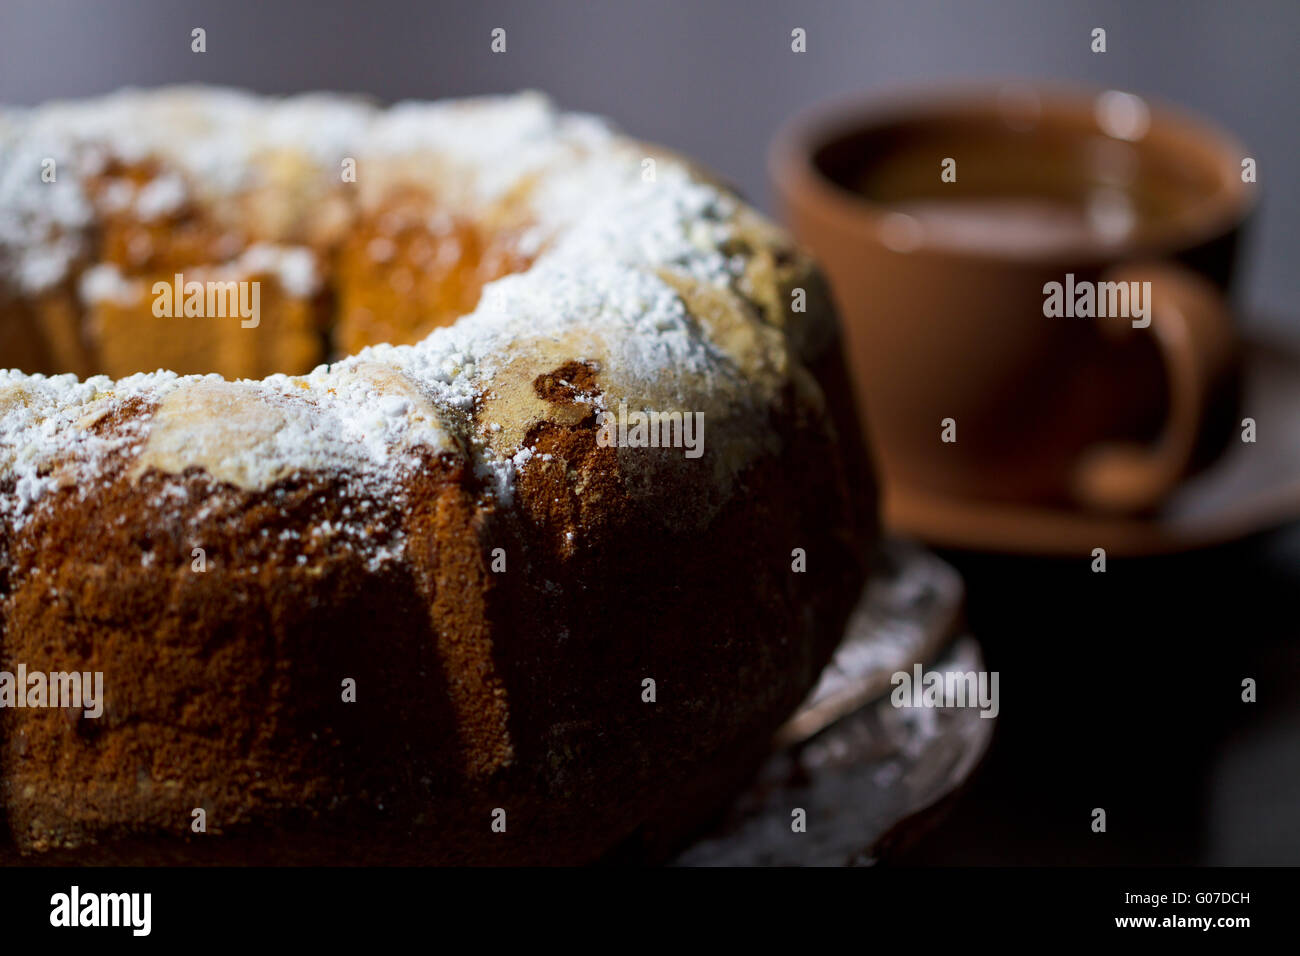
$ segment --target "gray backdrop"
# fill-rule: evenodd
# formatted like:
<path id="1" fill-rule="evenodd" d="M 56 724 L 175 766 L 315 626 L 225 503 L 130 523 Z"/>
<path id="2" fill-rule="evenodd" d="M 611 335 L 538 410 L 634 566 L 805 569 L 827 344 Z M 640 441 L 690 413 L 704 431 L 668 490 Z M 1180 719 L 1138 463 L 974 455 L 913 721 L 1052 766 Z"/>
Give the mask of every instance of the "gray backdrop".
<path id="1" fill-rule="evenodd" d="M 695 154 L 770 209 L 763 154 L 774 128 L 794 109 L 830 95 L 911 82 L 1013 76 L 1061 79 L 1132 89 L 1186 104 L 1236 131 L 1257 158 L 1266 199 L 1247 249 L 1242 289 L 1252 324 L 1290 325 L 1300 284 L 1295 158 L 1300 152 L 1295 56 L 1300 27 L 1300 4 L 1294 0 L 1201 0 L 1058 2 L 1047 0 L 891 0 L 887 2 L 743 0 L 480 0 L 476 2 L 401 0 L 282 2 L 267 0 L 0 0 L 0 102 L 26 103 L 135 86 L 204 80 L 272 92 L 326 89 L 367 92 L 385 100 L 540 88 L 566 106 L 608 114 L 630 131 Z M 508 51 L 502 56 L 489 52 L 489 33 L 497 25 L 507 29 Z M 208 53 L 191 54 L 188 34 L 195 25 L 207 29 Z M 1108 29 L 1108 53 L 1090 53 L 1089 32 L 1098 25 Z M 797 25 L 808 31 L 808 53 L 790 53 L 789 31 Z"/>

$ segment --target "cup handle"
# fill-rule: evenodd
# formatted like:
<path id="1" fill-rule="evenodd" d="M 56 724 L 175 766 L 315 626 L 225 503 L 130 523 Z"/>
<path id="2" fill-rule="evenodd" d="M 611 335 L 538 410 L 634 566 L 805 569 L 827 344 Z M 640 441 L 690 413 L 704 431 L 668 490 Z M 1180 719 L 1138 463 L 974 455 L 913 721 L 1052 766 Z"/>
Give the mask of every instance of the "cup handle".
<path id="1" fill-rule="evenodd" d="M 1174 262 L 1122 264 L 1107 271 L 1102 282 L 1150 282 L 1149 328 L 1135 327 L 1129 320 L 1101 319 L 1103 333 L 1119 339 L 1146 331 L 1152 332 L 1169 381 L 1169 414 L 1160 437 L 1150 446 L 1127 442 L 1102 443 L 1085 451 L 1076 466 L 1071 486 L 1076 500 L 1085 507 L 1107 512 L 1136 512 L 1156 506 L 1191 469 L 1210 406 L 1236 369 L 1239 347 L 1229 308 L 1216 287 L 1200 275 Z"/>

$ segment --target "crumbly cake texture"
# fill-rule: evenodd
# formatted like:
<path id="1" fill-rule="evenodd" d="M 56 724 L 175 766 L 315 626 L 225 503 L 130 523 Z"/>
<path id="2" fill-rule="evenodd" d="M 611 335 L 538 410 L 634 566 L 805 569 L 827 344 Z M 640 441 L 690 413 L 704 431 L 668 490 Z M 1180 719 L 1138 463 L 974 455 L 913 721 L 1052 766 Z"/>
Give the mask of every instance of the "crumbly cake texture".
<path id="1" fill-rule="evenodd" d="M 104 164 L 150 164 L 151 179 L 112 202 L 142 222 L 188 203 L 216 222 L 230 216 L 254 242 L 228 256 L 300 297 L 318 295 L 342 265 L 321 255 L 322 237 L 346 234 L 358 210 L 382 210 L 391 190 L 415 183 L 447 214 L 510 232 L 531 264 L 486 284 L 474 311 L 411 346 L 376 345 L 305 374 L 230 381 L 215 375 L 47 376 L 0 370 L 0 669 L 104 671 L 105 716 L 93 721 L 52 709 L 0 710 L 0 804 L 16 851 L 50 861 L 579 862 L 618 852 L 659 855 L 715 806 L 764 752 L 770 732 L 815 681 L 859 592 L 875 499 L 826 291 L 812 264 L 776 229 L 688 162 L 615 133 L 602 120 L 560 113 L 539 94 L 382 108 L 320 94 L 272 101 L 228 91 L 181 88 L 0 113 L 0 299 L 26 303 L 64 288 L 85 302 L 135 296 L 130 279 L 95 257 L 103 212 L 83 187 Z M 704 414 L 704 453 L 598 445 L 598 415 L 620 408 Z M 44 158 L 58 159 L 57 183 L 39 183 Z M 355 158 L 357 182 L 339 183 L 340 163 Z M 208 833 L 190 832 L 195 807 L 206 809 Z M 357 681 L 357 703 L 341 702 L 343 679 Z M 495 808 L 507 812 L 506 834 L 491 830 Z M 807 553 L 807 572 L 791 572 L 795 548 Z M 645 679 L 656 681 L 656 702 L 642 701 Z"/>

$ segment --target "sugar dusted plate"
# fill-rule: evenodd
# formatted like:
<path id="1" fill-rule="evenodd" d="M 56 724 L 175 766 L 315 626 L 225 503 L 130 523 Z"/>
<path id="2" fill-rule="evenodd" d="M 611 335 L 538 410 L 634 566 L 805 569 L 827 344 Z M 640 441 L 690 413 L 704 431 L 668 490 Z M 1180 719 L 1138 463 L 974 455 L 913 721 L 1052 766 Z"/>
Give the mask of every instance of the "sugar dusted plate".
<path id="1" fill-rule="evenodd" d="M 965 784 L 987 751 L 997 720 L 984 718 L 977 707 L 900 708 L 891 700 L 892 676 L 919 666 L 937 672 L 986 672 L 976 639 L 961 633 L 964 587 L 956 571 L 916 545 L 893 541 L 881 548 L 877 569 L 850 621 L 843 643 L 802 708 L 777 732 L 777 748 L 750 789 L 737 800 L 713 832 L 705 835 L 676 859 L 678 865 L 836 865 L 873 863 L 944 807 Z M 803 830 L 793 827 L 797 811 L 802 811 Z"/>

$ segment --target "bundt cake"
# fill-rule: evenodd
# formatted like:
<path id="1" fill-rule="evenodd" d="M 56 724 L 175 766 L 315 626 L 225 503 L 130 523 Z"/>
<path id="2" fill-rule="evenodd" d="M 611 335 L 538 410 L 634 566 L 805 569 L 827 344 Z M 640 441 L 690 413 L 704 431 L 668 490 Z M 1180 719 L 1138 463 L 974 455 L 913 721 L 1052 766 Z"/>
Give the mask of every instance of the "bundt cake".
<path id="1" fill-rule="evenodd" d="M 730 191 L 684 160 L 617 134 L 597 118 L 560 113 L 540 94 L 388 107 L 322 94 L 270 100 L 232 91 L 185 87 L 0 112 L 0 369 L 0 446 L 0 855 L 11 862 L 564 863 L 661 857 L 733 792 L 827 661 L 863 582 L 875 498 L 826 291 L 811 262 Z M 94 707 L 55 692 L 58 674 L 103 675 Z"/>

